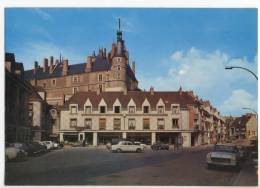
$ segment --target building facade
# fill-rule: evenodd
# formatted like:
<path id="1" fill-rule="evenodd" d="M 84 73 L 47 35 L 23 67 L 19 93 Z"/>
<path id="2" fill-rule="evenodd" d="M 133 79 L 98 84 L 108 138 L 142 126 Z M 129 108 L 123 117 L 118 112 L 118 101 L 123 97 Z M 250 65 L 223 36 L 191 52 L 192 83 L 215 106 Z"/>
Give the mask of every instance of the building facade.
<path id="1" fill-rule="evenodd" d="M 29 85 L 24 79 L 23 64 L 16 62 L 14 54 L 10 53 L 6 53 L 5 56 L 5 142 L 30 142 L 30 128 L 28 112 L 28 104 L 29 98 L 32 92 Z"/>
<path id="2" fill-rule="evenodd" d="M 28 105 L 29 109 L 29 121 L 31 129 L 31 140 L 34 141 L 39 141 L 49 139 L 49 136 L 51 132 L 52 126 L 51 121 L 52 123 L 52 118 L 49 110 L 49 106 L 47 102 L 46 101 L 46 95 L 45 91 L 41 88 L 40 87 L 36 88 L 32 86 L 31 87 L 32 94 L 30 96 Z"/>
<path id="3" fill-rule="evenodd" d="M 183 146 L 188 147 L 192 145 L 198 144 L 197 130 L 196 128 L 197 124 L 198 110 L 199 103 L 189 92 L 185 92 L 181 90 L 174 92 L 156 92 L 151 89 L 150 92 L 139 91 L 111 92 L 104 92 L 100 93 L 92 92 L 79 92 L 73 95 L 60 109 L 60 141 L 70 141 L 85 140 L 89 143 L 94 145 L 110 143 L 113 139 L 119 139 L 138 140 L 147 144 L 151 144 L 160 141 L 177 145 L 178 139 L 181 140 Z"/>
<path id="4" fill-rule="evenodd" d="M 130 67 L 129 54 L 125 46 L 125 43 L 122 37 L 122 31 L 117 30 L 117 43 L 112 43 L 111 49 L 107 54 L 106 49 L 99 49 L 98 54 L 94 51 L 92 55 L 87 57 L 86 63 L 75 64 L 69 65 L 69 60 L 61 58 L 54 62 L 54 58 L 51 55 L 50 59 L 44 58 L 42 67 L 38 66 L 38 62 L 35 62 L 34 69 L 25 71 L 25 78 L 34 86 L 40 86 L 45 89 L 47 102 L 51 105 L 61 105 L 75 93 L 79 91 L 124 91 L 126 90 L 131 91 L 138 90 L 138 82 L 135 76 L 135 64 L 133 61 Z"/>

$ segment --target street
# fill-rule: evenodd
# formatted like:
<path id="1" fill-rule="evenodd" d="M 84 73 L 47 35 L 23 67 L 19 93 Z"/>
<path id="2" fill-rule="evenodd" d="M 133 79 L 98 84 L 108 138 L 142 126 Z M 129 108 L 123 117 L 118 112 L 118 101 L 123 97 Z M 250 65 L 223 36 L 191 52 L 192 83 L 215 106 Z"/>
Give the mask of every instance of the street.
<path id="1" fill-rule="evenodd" d="M 171 149 L 168 151 L 153 151 L 148 149 L 143 153 L 111 153 L 104 149 L 100 148 L 67 148 L 60 150 L 56 150 L 39 157 L 32 157 L 23 162 L 12 162 L 6 163 L 6 171 L 5 184 L 8 185 L 173 185 L 177 186 L 181 185 L 206 186 L 232 186 L 239 174 L 238 171 L 223 169 L 208 170 L 206 167 L 205 158 L 207 152 L 212 148 L 204 147 L 195 148 L 182 151 L 174 151 Z M 257 176 L 252 183 L 252 177 L 250 182 L 243 182 L 247 185 L 257 185 Z"/>

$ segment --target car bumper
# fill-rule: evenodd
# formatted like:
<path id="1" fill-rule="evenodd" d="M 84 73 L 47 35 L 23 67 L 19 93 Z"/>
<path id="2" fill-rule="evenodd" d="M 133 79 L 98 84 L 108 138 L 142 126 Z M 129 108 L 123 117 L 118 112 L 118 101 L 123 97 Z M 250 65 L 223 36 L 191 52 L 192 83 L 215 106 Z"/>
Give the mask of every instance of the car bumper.
<path id="1" fill-rule="evenodd" d="M 207 164 L 217 166 L 237 166 L 237 163 L 235 162 L 228 163 L 224 162 L 217 162 L 211 161 L 207 161 Z"/>

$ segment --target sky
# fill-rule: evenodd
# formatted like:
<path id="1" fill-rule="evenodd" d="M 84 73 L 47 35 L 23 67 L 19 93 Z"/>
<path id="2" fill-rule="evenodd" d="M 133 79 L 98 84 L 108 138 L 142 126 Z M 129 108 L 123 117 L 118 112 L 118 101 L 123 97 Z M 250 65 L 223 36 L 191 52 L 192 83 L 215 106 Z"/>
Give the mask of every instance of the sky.
<path id="1" fill-rule="evenodd" d="M 23 62 L 25 70 L 32 69 L 34 61 L 38 61 L 42 66 L 43 58 L 53 56 L 58 59 L 60 52 L 64 58 L 69 58 L 69 64 L 84 63 L 87 57 L 102 47 L 110 51 L 112 42 L 116 40 L 116 31 L 118 27 L 118 18 L 121 18 L 121 26 L 125 43 L 130 55 L 130 61 L 136 61 L 136 76 L 139 81 L 139 88 L 147 90 L 152 86 L 159 91 L 175 91 L 182 87 L 184 91 L 192 90 L 200 98 L 210 101 L 212 105 L 218 109 L 222 115 L 232 115 L 237 116 L 251 111 L 242 110 L 246 107 L 257 111 L 257 80 L 249 73 L 241 69 L 225 70 L 225 66 L 242 66 L 248 68 L 257 74 L 257 9 L 215 9 L 175 8 L 68 8 L 5 8 L 5 51 L 15 53 L 17 62 Z"/>

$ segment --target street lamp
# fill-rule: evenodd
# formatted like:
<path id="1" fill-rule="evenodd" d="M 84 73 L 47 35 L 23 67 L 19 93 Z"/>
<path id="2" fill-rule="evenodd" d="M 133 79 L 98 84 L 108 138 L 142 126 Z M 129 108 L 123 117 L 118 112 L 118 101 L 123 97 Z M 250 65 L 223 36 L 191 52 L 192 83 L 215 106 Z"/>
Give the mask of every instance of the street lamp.
<path id="1" fill-rule="evenodd" d="M 258 78 L 256 74 L 250 70 L 246 68 L 238 66 L 226 66 L 225 68 L 226 70 L 230 70 L 234 68 L 242 69 L 245 70 L 249 72 L 258 80 Z"/>

